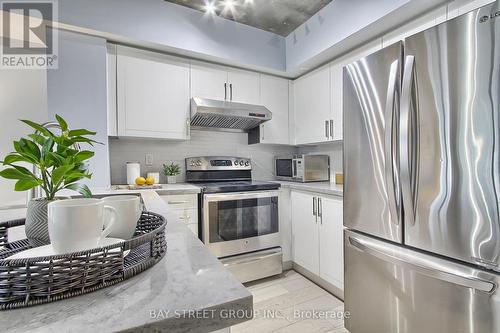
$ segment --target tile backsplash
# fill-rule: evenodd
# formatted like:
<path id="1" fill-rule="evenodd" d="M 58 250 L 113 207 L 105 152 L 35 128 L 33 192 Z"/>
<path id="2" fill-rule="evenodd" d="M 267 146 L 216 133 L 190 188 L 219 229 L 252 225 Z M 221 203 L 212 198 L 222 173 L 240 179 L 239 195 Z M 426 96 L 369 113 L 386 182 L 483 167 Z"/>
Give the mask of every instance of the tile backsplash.
<path id="1" fill-rule="evenodd" d="M 161 173 L 163 163 L 177 162 L 181 167 L 181 174 L 177 177 L 178 182 L 183 182 L 185 178 L 185 158 L 195 156 L 235 156 L 248 158 L 252 159 L 253 169 L 252 177 L 257 180 L 274 180 L 274 167 L 273 160 L 276 155 L 296 153 L 324 153 L 330 155 L 333 172 L 342 170 L 342 144 L 325 144 L 317 146 L 299 147 L 260 144 L 248 145 L 246 133 L 238 133 L 192 130 L 190 141 L 172 141 L 136 138 L 109 138 L 111 173 L 111 184 L 126 184 L 126 162 L 140 162 L 142 176 L 149 172 L 160 172 L 160 183 L 166 183 L 166 177 Z M 153 154 L 153 166 L 145 166 L 145 154 Z"/>

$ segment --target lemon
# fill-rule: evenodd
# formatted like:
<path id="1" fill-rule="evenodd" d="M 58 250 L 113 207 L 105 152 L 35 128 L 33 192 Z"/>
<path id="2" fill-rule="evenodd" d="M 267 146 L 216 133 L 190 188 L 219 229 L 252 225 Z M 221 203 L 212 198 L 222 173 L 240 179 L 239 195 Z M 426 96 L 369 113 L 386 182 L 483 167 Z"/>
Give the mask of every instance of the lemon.
<path id="1" fill-rule="evenodd" d="M 146 184 L 149 185 L 153 185 L 155 183 L 155 179 L 152 177 L 147 177 L 145 180 Z"/>
<path id="2" fill-rule="evenodd" d="M 138 185 L 144 185 L 146 183 L 146 179 L 143 177 L 138 177 L 135 179 L 135 183 Z"/>

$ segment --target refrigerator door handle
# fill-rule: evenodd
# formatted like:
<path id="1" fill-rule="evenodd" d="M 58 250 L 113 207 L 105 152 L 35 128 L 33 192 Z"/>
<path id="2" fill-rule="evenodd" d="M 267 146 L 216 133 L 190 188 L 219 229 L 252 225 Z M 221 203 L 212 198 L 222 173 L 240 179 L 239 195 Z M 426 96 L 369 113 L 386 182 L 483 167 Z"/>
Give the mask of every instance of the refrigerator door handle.
<path id="1" fill-rule="evenodd" d="M 411 270 L 427 276 L 433 278 L 452 283 L 457 285 L 489 294 L 493 294 L 498 287 L 494 282 L 482 279 L 461 271 L 452 265 L 445 265 L 433 262 L 424 258 L 418 258 L 418 255 L 409 253 L 414 251 L 405 249 L 401 250 L 393 250 L 389 248 L 384 249 L 385 245 L 380 244 L 380 241 L 374 241 L 358 238 L 354 236 L 349 236 L 349 243 L 361 251 L 382 260 L 399 266 L 403 266 Z"/>
<path id="2" fill-rule="evenodd" d="M 394 145 L 396 141 L 394 138 L 394 110 L 397 106 L 396 100 L 398 91 L 399 60 L 396 60 L 391 64 L 386 104 L 385 117 L 385 140 L 384 144 L 385 160 L 385 180 L 388 196 L 388 203 L 392 222 L 397 225 L 399 224 L 399 193 L 399 185 L 395 182 L 399 177 L 397 168 L 394 164 L 397 160 L 394 155 L 396 151 Z"/>
<path id="3" fill-rule="evenodd" d="M 415 181 L 412 177 L 412 173 L 416 177 L 416 166 L 410 163 L 416 163 L 415 157 L 417 146 L 417 132 L 416 127 L 417 115 L 411 113 L 411 107 L 415 95 L 413 89 L 415 85 L 415 56 L 407 56 L 405 60 L 402 85 L 400 120 L 400 138 L 399 153 L 401 161 L 400 163 L 401 182 L 402 200 L 405 213 L 405 219 L 409 225 L 415 225 L 415 219 L 414 198 L 412 189 L 415 185 Z"/>

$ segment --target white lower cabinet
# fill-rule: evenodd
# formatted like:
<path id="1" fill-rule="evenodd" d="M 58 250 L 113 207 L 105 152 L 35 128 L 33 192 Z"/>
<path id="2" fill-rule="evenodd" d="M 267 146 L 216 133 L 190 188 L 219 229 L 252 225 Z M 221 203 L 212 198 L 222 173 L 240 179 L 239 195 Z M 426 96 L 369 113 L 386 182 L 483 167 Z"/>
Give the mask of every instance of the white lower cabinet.
<path id="1" fill-rule="evenodd" d="M 190 230 L 198 237 L 198 215 L 197 198 L 197 194 L 186 194 L 184 195 L 162 195 L 161 197 L 167 205 L 167 211 L 168 213 L 166 217 L 168 223 L 169 222 L 173 221 L 178 222 L 185 223 Z"/>
<path id="2" fill-rule="evenodd" d="M 292 191 L 291 197 L 292 234 L 293 261 L 314 274 L 319 275 L 319 239 L 317 219 L 313 212 L 313 201 L 316 197 L 307 193 Z"/>
<path id="3" fill-rule="evenodd" d="M 344 286 L 343 261 L 343 200 L 339 198 L 320 197 L 322 213 L 321 221 L 319 227 L 319 237 L 320 277 L 342 290 Z"/>
<path id="4" fill-rule="evenodd" d="M 343 292 L 343 203 L 342 198 L 332 197 L 310 193 L 296 191 L 292 191 L 291 196 L 292 242 L 293 261 L 313 274 L 324 280 Z"/>

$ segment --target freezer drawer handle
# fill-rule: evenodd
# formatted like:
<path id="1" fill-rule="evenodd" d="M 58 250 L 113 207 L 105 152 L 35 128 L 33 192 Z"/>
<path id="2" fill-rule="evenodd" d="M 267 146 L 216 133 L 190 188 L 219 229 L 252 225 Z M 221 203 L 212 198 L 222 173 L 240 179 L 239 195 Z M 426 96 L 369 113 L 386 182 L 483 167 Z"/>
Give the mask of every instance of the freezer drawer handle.
<path id="1" fill-rule="evenodd" d="M 490 294 L 494 293 L 497 287 L 495 283 L 462 273 L 452 269 L 444 267 L 440 270 L 430 267 L 426 267 L 418 263 L 413 263 L 414 259 L 409 256 L 391 251 L 391 253 L 386 253 L 381 250 L 377 249 L 370 245 L 370 242 L 349 236 L 349 243 L 360 250 L 381 260 L 402 266 L 424 275 L 472 289 Z"/>

